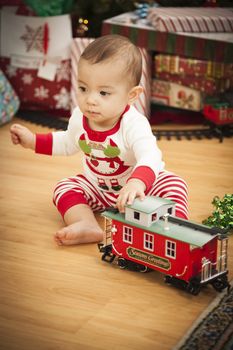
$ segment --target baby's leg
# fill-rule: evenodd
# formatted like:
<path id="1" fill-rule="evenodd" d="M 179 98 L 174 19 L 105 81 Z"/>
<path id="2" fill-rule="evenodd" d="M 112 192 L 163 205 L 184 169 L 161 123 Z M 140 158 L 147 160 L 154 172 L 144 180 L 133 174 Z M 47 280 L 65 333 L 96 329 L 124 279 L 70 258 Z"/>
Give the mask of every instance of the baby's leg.
<path id="1" fill-rule="evenodd" d="M 93 212 L 96 211 L 102 210 L 110 205 L 105 199 L 104 197 L 92 183 L 82 175 L 79 175 L 61 180 L 57 185 L 54 192 L 54 203 L 65 221 L 66 226 L 55 233 L 55 241 L 60 245 L 72 245 L 84 243 L 98 242 L 103 239 L 103 232 L 98 223 Z"/>
<path id="2" fill-rule="evenodd" d="M 187 189 L 187 185 L 185 181 L 179 176 L 173 173 L 165 171 L 160 172 L 156 181 L 153 186 L 147 194 L 147 195 L 158 196 L 164 198 L 169 199 L 176 202 L 176 210 L 175 214 L 176 216 L 184 219 L 188 219 L 188 206 Z"/>
<path id="3" fill-rule="evenodd" d="M 89 243 L 100 242 L 103 238 L 103 232 L 96 219 L 92 210 L 88 205 L 84 204 L 80 204 L 73 206 L 67 210 L 64 216 L 64 220 L 67 226 L 59 230 L 55 234 L 55 241 L 60 245 L 74 245 L 84 243 Z"/>

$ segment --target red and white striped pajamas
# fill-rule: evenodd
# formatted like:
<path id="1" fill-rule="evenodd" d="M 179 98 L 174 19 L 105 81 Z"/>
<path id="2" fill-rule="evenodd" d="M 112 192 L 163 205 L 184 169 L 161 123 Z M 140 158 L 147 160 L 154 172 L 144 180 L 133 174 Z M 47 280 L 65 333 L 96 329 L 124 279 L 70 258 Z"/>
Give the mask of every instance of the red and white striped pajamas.
<path id="1" fill-rule="evenodd" d="M 87 204 L 91 207 L 93 211 L 98 211 L 106 209 L 108 207 L 113 207 L 115 206 L 118 195 L 117 193 L 106 191 L 102 191 L 82 175 L 73 176 L 73 177 L 66 178 L 60 181 L 57 185 L 54 192 L 54 203 L 63 217 L 65 212 L 71 207 L 78 204 Z M 187 219 L 188 215 L 187 206 L 187 187 L 185 181 L 177 175 L 167 171 L 161 171 L 156 181 L 150 190 L 146 192 L 146 195 L 157 196 L 164 198 L 173 200 L 176 204 L 176 216 Z"/>
<path id="2" fill-rule="evenodd" d="M 73 112 L 66 131 L 60 131 L 47 134 L 36 134 L 36 152 L 49 155 L 71 155 L 81 151 L 83 152 L 83 175 L 77 175 L 61 180 L 57 185 L 54 192 L 54 202 L 63 217 L 68 209 L 77 204 L 87 204 L 91 207 L 93 211 L 103 210 L 107 207 L 115 206 L 119 193 L 120 189 L 126 184 L 128 180 L 134 178 L 139 179 L 145 183 L 146 189 L 145 191 L 146 195 L 158 196 L 176 201 L 176 215 L 183 218 L 187 218 L 187 187 L 185 181 L 178 176 L 165 170 L 161 152 L 157 145 L 155 136 L 153 134 L 149 123 L 146 117 L 141 114 L 132 106 L 127 106 L 116 125 L 112 129 L 105 131 L 97 131 L 90 129 L 87 118 L 81 112 L 78 107 Z"/>

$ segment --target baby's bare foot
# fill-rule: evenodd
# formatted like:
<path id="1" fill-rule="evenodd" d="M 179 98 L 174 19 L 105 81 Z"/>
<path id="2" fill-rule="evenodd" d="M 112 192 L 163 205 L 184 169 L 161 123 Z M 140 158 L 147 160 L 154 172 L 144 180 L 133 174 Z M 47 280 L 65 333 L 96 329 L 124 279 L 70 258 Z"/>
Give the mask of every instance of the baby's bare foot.
<path id="1" fill-rule="evenodd" d="M 61 229 L 56 232 L 54 238 L 58 245 L 75 245 L 83 243 L 89 243 L 98 242 L 102 241 L 103 237 L 103 232 L 99 226 L 97 225 L 92 225 L 88 222 L 81 221 L 70 225 L 65 227 Z"/>

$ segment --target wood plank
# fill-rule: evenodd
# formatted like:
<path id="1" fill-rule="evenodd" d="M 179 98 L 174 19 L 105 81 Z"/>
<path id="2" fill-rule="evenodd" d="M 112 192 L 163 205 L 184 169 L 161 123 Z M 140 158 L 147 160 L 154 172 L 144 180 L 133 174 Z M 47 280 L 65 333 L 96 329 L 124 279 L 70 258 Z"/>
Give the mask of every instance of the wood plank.
<path id="1" fill-rule="evenodd" d="M 11 144 L 9 133 L 10 123 L 0 128 L 1 179 L 0 212 L 0 243 L 1 247 L 0 266 L 1 281 L 0 290 L 0 325 L 1 349 L 32 349 L 93 350 L 110 348 L 127 350 L 156 349 L 167 350 L 172 348 L 217 294 L 211 287 L 207 287 L 196 297 L 164 284 L 162 275 L 156 272 L 145 274 L 121 270 L 116 266 L 102 262 L 96 244 L 67 247 L 56 247 L 52 235 L 63 223 L 51 201 L 54 186 L 58 180 L 81 171 L 81 160 L 79 155 L 64 158 L 39 155 Z M 225 139 L 223 143 L 215 140 L 169 141 L 163 140 L 159 141 L 168 169 L 177 172 L 186 179 L 189 185 L 190 201 L 190 219 L 200 222 L 213 211 L 211 201 L 216 194 L 221 197 L 226 193 L 232 193 L 233 182 L 232 139 Z M 231 236 L 229 244 L 229 278 L 233 277 L 233 244 Z M 22 122 L 36 132 L 48 132 L 48 129 Z"/>

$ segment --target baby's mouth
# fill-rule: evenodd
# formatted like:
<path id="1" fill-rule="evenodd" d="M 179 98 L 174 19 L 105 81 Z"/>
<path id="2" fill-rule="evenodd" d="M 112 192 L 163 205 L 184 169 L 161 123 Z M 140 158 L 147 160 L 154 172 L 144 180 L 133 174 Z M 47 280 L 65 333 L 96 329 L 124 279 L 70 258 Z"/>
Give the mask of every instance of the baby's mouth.
<path id="1" fill-rule="evenodd" d="M 101 113 L 97 113 L 99 112 L 89 110 L 88 113 L 90 114 L 97 115 Z"/>

